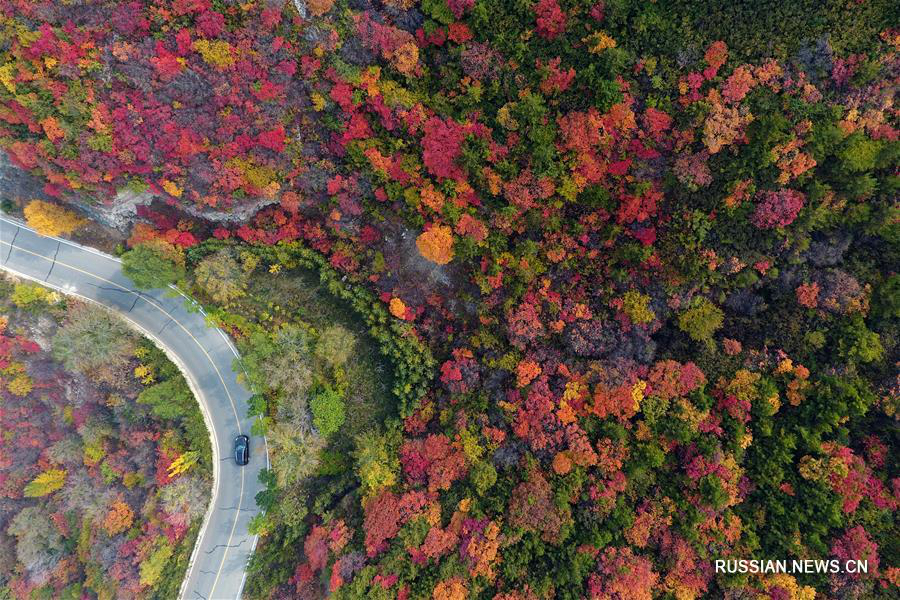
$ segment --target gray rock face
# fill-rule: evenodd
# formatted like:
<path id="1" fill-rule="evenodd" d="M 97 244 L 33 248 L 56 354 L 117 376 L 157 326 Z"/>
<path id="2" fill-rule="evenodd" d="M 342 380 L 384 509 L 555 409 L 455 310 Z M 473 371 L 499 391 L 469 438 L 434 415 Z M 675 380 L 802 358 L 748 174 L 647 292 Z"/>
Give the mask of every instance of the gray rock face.
<path id="1" fill-rule="evenodd" d="M 79 203 L 81 209 L 93 220 L 121 232 L 126 233 L 134 223 L 137 217 L 136 211 L 138 206 L 151 204 L 155 196 L 149 192 L 136 192 L 129 190 L 122 190 L 110 201 L 99 203 Z"/>
<path id="2" fill-rule="evenodd" d="M 7 200 L 39 198 L 44 198 L 43 187 L 43 181 L 33 176 L 28 172 L 17 167 L 10 162 L 5 152 L 0 151 L 0 200 Z"/>
<path id="3" fill-rule="evenodd" d="M 111 199 L 101 200 L 82 193 L 78 198 L 70 197 L 69 202 L 92 221 L 126 234 L 137 219 L 137 207 L 150 204 L 158 197 L 150 191 L 139 192 L 128 189 L 122 189 Z M 0 200 L 14 200 L 47 199 L 43 191 L 44 180 L 12 164 L 5 153 L 0 150 Z M 204 206 L 184 206 L 180 209 L 188 215 L 218 223 L 236 224 L 246 222 L 257 212 L 266 206 L 278 203 L 276 199 L 261 198 L 251 201 L 244 201 L 229 212 L 213 210 Z"/>

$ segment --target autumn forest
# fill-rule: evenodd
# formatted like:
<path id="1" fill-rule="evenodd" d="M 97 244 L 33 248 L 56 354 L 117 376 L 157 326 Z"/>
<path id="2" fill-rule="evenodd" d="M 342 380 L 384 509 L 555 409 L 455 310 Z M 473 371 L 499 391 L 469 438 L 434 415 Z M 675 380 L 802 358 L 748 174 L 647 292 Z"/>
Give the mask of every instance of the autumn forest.
<path id="1" fill-rule="evenodd" d="M 900 7 L 887 0 L 762 1 L 615 0 L 0 0 L 0 199 L 3 211 L 45 234 L 67 237 L 122 257 L 122 270 L 140 288 L 179 287 L 234 341 L 257 435 L 265 435 L 271 459 L 250 530 L 259 536 L 242 595 L 254 599 L 305 598 L 479 600 L 889 599 L 900 593 L 900 205 L 900 127 L 895 97 L 900 81 Z M 181 375 L 160 350 L 103 311 L 26 282 L 0 280 L 0 598 L 174 598 L 209 498 L 211 455 L 204 424 Z M 726 558 L 866 561 L 868 572 L 727 573 L 714 566 Z"/>

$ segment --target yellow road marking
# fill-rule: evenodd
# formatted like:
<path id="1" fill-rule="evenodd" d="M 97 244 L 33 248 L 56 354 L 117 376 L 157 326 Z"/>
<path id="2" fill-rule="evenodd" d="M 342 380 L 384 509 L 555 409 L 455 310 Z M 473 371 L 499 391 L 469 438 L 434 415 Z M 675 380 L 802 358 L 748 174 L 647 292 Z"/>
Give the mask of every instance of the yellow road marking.
<path id="1" fill-rule="evenodd" d="M 209 354 L 190 331 L 173 316 L 161 306 L 146 296 L 139 296 L 155 307 L 179 326 L 190 337 L 206 356 L 220 380 L 232 407 L 236 420 L 239 434 L 242 433 L 240 421 L 237 415 L 236 407 L 224 379 Z M 0 239 L 0 245 L 5 245 L 58 265 L 65 267 L 116 287 L 129 293 L 135 292 L 115 282 L 63 262 L 9 243 Z M 209 594 L 209 598 L 214 598 L 213 593 L 220 577 L 241 511 L 242 506 L 244 483 L 244 472 L 241 468 L 241 482 L 238 508 L 235 512 L 235 517 L 228 541 L 225 546 L 222 559 Z"/>

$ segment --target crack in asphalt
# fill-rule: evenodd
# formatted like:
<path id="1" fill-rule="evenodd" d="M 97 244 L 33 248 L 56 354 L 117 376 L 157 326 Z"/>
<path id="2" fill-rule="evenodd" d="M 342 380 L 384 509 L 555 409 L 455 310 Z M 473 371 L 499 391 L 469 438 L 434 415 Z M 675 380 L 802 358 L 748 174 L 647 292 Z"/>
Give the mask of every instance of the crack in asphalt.
<path id="1" fill-rule="evenodd" d="M 226 544 L 218 544 L 211 549 L 205 552 L 207 555 L 212 553 L 216 550 L 221 547 L 230 548 L 236 548 L 240 546 L 247 541 L 247 538 L 243 538 L 239 543 L 230 545 Z"/>
<path id="2" fill-rule="evenodd" d="M 174 320 L 170 318 L 160 329 L 157 333 L 157 335 L 160 335 Z"/>
<path id="3" fill-rule="evenodd" d="M 239 508 L 235 506 L 231 506 L 233 507 L 221 507 L 217 510 L 237 510 L 240 512 L 252 512 L 256 509 L 250 508 Z"/>
<path id="4" fill-rule="evenodd" d="M 55 267 L 57 257 L 61 246 L 61 242 L 57 242 L 57 244 L 51 264 L 51 266 L 47 274 L 44 279 L 45 282 L 47 282 Z"/>
<path id="5" fill-rule="evenodd" d="M 195 595 L 203 600 L 208 600 L 207 597 L 201 594 L 196 590 L 194 590 L 194 593 Z"/>
<path id="6" fill-rule="evenodd" d="M 9 245 L 9 250 L 7 254 L 5 261 L 4 259 L 4 264 L 8 262 L 12 251 L 15 247 L 15 242 L 19 232 L 21 229 L 17 227 L 12 240 Z"/>

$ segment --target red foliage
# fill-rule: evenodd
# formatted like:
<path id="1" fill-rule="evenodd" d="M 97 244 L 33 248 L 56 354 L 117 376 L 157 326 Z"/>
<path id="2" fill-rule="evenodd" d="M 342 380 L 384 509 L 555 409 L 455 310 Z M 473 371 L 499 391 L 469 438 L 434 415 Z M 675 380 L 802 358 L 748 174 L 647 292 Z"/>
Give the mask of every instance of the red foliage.
<path id="1" fill-rule="evenodd" d="M 553 39 L 565 31 L 567 18 L 566 14 L 561 8 L 556 0 L 539 0 L 534 7 L 536 18 L 536 28 L 538 35 L 546 39 Z"/>
<path id="2" fill-rule="evenodd" d="M 756 206 L 755 210 L 750 219 L 755 226 L 761 229 L 768 229 L 786 227 L 794 221 L 805 203 L 805 196 L 800 192 L 789 189 L 784 189 L 776 191 L 770 191 L 762 194 L 762 199 Z"/>
<path id="3" fill-rule="evenodd" d="M 399 531 L 402 525 L 421 510 L 426 504 L 425 495 L 419 492 L 411 492 L 399 497 L 386 489 L 380 494 L 366 503 L 364 511 L 365 548 L 369 557 L 376 556 L 387 548 L 388 543 Z"/>
<path id="4" fill-rule="evenodd" d="M 530 531 L 538 531 L 545 542 L 555 544 L 559 542 L 559 537 L 565 518 L 554 502 L 552 489 L 540 470 L 532 470 L 528 475 L 526 481 L 520 484 L 514 489 L 510 498 L 508 509 L 508 517 L 510 525 Z"/>
<path id="5" fill-rule="evenodd" d="M 424 123 L 424 135 L 422 139 L 423 150 L 422 159 L 429 172 L 436 177 L 464 181 L 465 175 L 455 162 L 460 155 L 462 143 L 465 138 L 464 128 L 453 120 L 449 119 L 445 120 L 438 117 L 431 117 Z"/>
<path id="6" fill-rule="evenodd" d="M 620 548 L 610 547 L 605 550 L 600 559 L 597 573 L 591 575 L 588 582 L 589 596 L 592 600 L 651 600 L 658 576 L 652 569 L 652 563 L 646 558 L 635 555 L 629 547 Z"/>
<path id="7" fill-rule="evenodd" d="M 465 455 L 443 434 L 434 434 L 422 439 L 406 441 L 400 449 L 400 459 L 405 476 L 412 482 L 421 482 L 427 478 L 429 492 L 448 489 L 453 481 L 465 475 L 466 469 Z"/>

